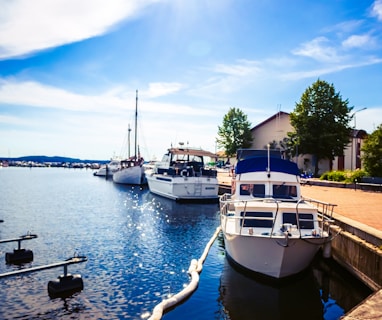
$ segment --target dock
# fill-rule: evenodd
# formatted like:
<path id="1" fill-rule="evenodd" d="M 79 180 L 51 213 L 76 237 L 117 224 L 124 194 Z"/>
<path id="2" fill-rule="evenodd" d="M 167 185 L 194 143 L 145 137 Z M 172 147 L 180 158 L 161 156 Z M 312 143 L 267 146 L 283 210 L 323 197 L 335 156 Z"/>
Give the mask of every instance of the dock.
<path id="1" fill-rule="evenodd" d="M 326 182 L 314 179 L 309 179 L 308 183 L 304 183 L 301 188 L 302 196 L 330 203 L 337 204 L 333 217 L 335 224 L 332 231 L 340 233 L 332 242 L 332 258 L 371 288 L 375 292 L 341 318 L 345 320 L 355 319 L 359 320 L 374 319 L 382 319 L 382 196 L 382 192 L 371 191 L 359 188 L 355 185 L 348 185 Z M 218 176 L 220 193 L 230 192 L 232 178 L 229 172 L 219 171 Z"/>

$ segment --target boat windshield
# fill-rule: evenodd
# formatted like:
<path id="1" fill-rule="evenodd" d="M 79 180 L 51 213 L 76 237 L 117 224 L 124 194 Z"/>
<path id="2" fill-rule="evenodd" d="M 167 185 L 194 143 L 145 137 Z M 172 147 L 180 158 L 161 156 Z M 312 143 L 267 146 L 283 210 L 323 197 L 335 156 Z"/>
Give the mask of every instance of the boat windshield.
<path id="1" fill-rule="evenodd" d="M 272 197 L 279 199 L 292 199 L 297 197 L 297 187 L 294 185 L 288 185 L 283 183 L 281 184 L 272 184 L 272 195 L 269 195 L 269 193 L 266 193 L 266 188 L 265 184 L 251 184 L 241 183 L 240 186 L 240 196 L 251 196 L 259 198 Z"/>
<path id="2" fill-rule="evenodd" d="M 273 184 L 273 196 L 274 198 L 285 199 L 289 199 L 296 198 L 297 196 L 297 189 L 295 185 L 288 185 L 284 183 L 280 184 Z"/>

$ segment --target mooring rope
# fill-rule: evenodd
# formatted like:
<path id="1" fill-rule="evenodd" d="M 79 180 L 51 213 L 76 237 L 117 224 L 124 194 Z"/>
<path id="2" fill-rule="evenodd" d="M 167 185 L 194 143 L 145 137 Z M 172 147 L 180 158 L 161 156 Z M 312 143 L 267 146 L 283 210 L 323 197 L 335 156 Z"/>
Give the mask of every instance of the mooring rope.
<path id="1" fill-rule="evenodd" d="M 203 253 L 199 260 L 192 259 L 190 266 L 187 273 L 191 276 L 191 280 L 189 284 L 181 291 L 170 298 L 163 301 L 156 305 L 151 316 L 148 320 L 157 320 L 161 319 L 164 311 L 169 308 L 180 303 L 193 293 L 196 289 L 198 285 L 199 281 L 199 275 L 202 270 L 203 264 L 206 258 L 213 243 L 216 239 L 222 228 L 219 226 L 210 240 L 207 244 Z"/>

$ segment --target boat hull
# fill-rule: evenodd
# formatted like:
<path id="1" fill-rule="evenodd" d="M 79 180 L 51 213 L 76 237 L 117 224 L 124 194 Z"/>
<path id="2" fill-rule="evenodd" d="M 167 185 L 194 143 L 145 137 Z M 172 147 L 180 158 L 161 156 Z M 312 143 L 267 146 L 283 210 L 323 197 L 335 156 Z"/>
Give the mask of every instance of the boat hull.
<path id="1" fill-rule="evenodd" d="M 265 275 L 274 278 L 285 278 L 296 274 L 302 271 L 308 267 L 319 249 L 323 241 L 322 239 L 293 239 L 289 238 L 287 242 L 285 238 L 279 237 L 260 237 L 236 235 L 223 232 L 226 252 L 230 258 L 241 267 L 247 270 Z"/>
<path id="2" fill-rule="evenodd" d="M 218 200 L 218 191 L 219 187 L 217 178 L 213 177 L 174 177 L 158 174 L 147 175 L 147 180 L 150 192 L 174 200 L 206 200 L 213 199 Z"/>
<path id="3" fill-rule="evenodd" d="M 114 172 L 113 176 L 113 180 L 115 183 L 122 184 L 141 185 L 146 183 L 144 171 L 144 168 L 141 166 L 134 166 L 132 167 L 124 168 Z"/>

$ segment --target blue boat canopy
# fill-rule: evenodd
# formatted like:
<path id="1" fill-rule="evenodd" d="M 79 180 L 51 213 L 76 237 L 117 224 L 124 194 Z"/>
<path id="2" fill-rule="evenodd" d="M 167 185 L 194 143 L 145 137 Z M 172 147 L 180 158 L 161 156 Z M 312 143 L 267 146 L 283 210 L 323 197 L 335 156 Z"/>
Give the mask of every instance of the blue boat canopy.
<path id="1" fill-rule="evenodd" d="M 250 157 L 245 159 L 238 162 L 235 169 L 235 173 L 239 174 L 251 172 L 267 171 L 268 165 L 268 157 L 264 156 L 257 157 Z M 299 170 L 297 164 L 288 160 L 283 159 L 270 156 L 269 160 L 270 166 L 270 171 L 291 174 L 295 175 L 299 175 Z"/>

